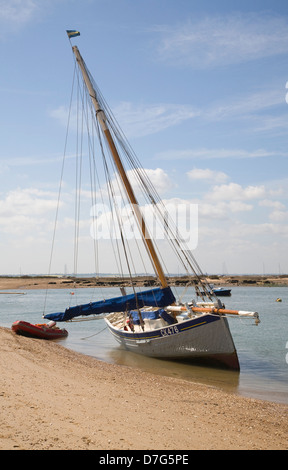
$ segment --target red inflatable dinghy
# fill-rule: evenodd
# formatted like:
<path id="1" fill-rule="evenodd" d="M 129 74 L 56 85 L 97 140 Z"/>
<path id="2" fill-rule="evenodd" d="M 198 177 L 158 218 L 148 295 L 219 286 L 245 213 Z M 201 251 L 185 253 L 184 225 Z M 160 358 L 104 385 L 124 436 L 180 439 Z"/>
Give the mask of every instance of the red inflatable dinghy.
<path id="1" fill-rule="evenodd" d="M 68 336 L 67 330 L 63 329 L 53 326 L 52 327 L 46 324 L 31 324 L 27 322 L 23 321 L 17 321 L 12 324 L 12 331 L 20 335 L 34 338 L 49 339 L 54 339 L 63 338 Z"/>

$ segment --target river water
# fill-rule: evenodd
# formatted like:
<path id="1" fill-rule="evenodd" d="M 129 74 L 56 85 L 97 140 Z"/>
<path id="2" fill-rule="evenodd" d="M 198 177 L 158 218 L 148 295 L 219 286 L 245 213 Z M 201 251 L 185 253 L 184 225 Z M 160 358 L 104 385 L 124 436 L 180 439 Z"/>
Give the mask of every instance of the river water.
<path id="1" fill-rule="evenodd" d="M 97 358 L 107 362 L 134 367 L 157 374 L 182 378 L 188 381 L 202 383 L 245 396 L 283 403 L 288 403 L 288 287 L 232 287 L 232 297 L 222 299 L 227 308 L 256 311 L 260 314 L 261 323 L 257 327 L 252 319 L 229 317 L 228 321 L 240 361 L 241 373 L 176 362 L 147 358 L 121 349 L 107 329 L 103 319 L 82 322 L 59 324 L 68 330 L 69 335 L 66 339 L 60 340 L 60 344 L 68 348 Z M 68 306 L 102 299 L 120 295 L 118 288 L 103 288 L 99 289 L 83 288 L 71 293 L 70 289 L 11 291 L 0 295 L 0 326 L 11 327 L 13 322 L 20 319 L 34 323 L 42 323 L 42 312 L 49 313 L 62 311 Z M 187 291 L 183 300 L 191 300 L 192 292 Z M 177 294 L 184 292 L 184 288 L 178 288 Z M 283 302 L 276 302 L 276 298 L 281 298 Z"/>

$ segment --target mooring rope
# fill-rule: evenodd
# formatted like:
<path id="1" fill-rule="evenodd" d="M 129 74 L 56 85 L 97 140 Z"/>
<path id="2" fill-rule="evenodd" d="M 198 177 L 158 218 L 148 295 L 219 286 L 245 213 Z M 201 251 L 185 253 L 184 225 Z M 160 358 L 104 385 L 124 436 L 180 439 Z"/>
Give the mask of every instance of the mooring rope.
<path id="1" fill-rule="evenodd" d="M 107 327 L 106 325 L 103 329 L 92 335 L 82 338 L 79 339 L 84 340 L 85 340 L 97 335 L 101 333 L 106 329 L 107 329 Z"/>

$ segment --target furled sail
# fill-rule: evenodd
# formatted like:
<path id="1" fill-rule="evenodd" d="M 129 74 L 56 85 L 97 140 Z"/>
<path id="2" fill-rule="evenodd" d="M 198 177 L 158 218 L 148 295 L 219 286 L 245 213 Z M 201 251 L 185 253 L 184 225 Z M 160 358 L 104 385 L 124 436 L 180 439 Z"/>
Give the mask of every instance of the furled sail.
<path id="1" fill-rule="evenodd" d="M 160 307 L 164 307 L 175 302 L 175 298 L 170 287 L 162 288 L 153 289 L 135 294 L 131 294 L 101 301 L 93 302 L 86 304 L 68 308 L 63 312 L 47 314 L 43 317 L 46 319 L 53 320 L 58 322 L 71 320 L 75 317 L 82 316 L 97 315 L 106 313 L 127 311 L 144 307 L 145 306 Z"/>

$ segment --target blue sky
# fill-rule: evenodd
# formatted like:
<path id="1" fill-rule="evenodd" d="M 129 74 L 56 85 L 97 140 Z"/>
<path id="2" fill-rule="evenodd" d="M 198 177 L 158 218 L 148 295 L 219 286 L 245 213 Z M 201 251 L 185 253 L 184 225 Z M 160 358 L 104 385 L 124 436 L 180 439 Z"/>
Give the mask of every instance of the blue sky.
<path id="1" fill-rule="evenodd" d="M 287 243 L 288 239 L 288 138 L 288 87 L 288 6 L 286 1 L 154 0 L 0 0 L 0 39 L 1 69 L 0 90 L 1 108 L 0 181 L 0 243 L 1 257 L 0 274 L 47 273 L 65 134 L 64 114 L 69 103 L 74 65 L 65 29 L 78 29 L 82 35 L 75 40 L 88 66 L 144 167 L 150 170 L 163 198 L 168 202 L 176 199 L 198 205 L 199 211 L 197 246 L 193 253 L 205 272 L 225 274 L 240 273 L 288 273 Z M 62 253 L 55 271 L 63 271 L 65 265 L 72 268 L 66 254 Z M 81 272 L 90 272 L 90 265 L 83 262 Z"/>

